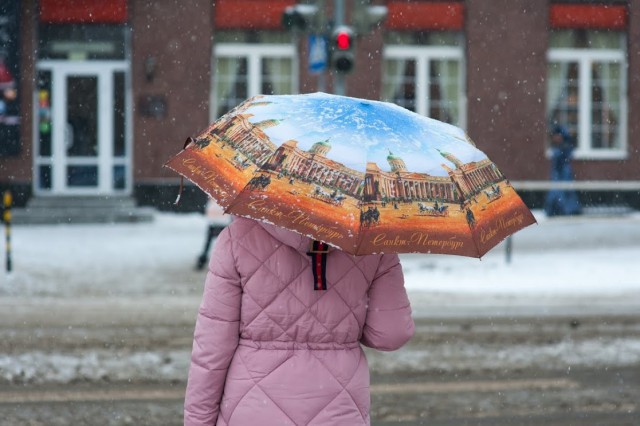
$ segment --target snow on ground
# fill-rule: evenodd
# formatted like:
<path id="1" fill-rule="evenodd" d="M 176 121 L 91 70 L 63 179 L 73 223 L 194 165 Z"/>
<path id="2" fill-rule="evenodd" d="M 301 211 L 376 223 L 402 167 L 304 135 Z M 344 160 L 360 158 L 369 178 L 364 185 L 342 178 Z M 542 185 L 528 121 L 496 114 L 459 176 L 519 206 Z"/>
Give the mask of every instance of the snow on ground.
<path id="1" fill-rule="evenodd" d="M 197 276 L 197 289 L 192 272 L 195 259 L 204 242 L 206 223 L 201 214 L 178 215 L 158 213 L 153 222 L 136 224 L 48 225 L 14 226 L 12 234 L 12 246 L 13 270 L 11 274 L 0 275 L 0 295 L 25 296 L 33 295 L 60 296 L 99 296 L 157 294 L 178 295 L 195 291 L 199 292 L 201 288 L 201 276 Z"/>
<path id="2" fill-rule="evenodd" d="M 425 347 L 406 347 L 397 353 L 388 353 L 377 351 L 367 351 L 367 357 L 371 367 L 381 373 L 391 373 L 403 371 L 410 371 L 414 372 L 476 370 L 497 371 L 504 369 L 564 370 L 569 368 L 592 367 L 598 368 L 631 366 L 640 364 L 640 338 L 605 338 L 599 337 L 576 342 L 567 339 L 547 344 L 535 344 L 527 343 L 501 346 L 459 341 Z"/>
<path id="3" fill-rule="evenodd" d="M 513 236 L 511 243 L 511 257 L 507 259 L 506 242 L 501 243 L 480 260 L 447 256 L 404 255 L 403 261 L 406 277 L 406 287 L 411 290 L 435 292 L 443 291 L 456 293 L 479 294 L 492 293 L 554 295 L 576 294 L 609 295 L 640 291 L 640 215 L 604 218 L 576 217 L 572 218 L 548 219 L 538 212 L 536 216 L 539 223 L 526 228 Z"/>
<path id="4" fill-rule="evenodd" d="M 425 312 L 445 315 L 454 307 L 467 316 L 483 303 L 496 316 L 518 312 L 526 304 L 553 306 L 563 313 L 571 303 L 578 313 L 605 301 L 617 312 L 621 305 L 629 312 L 640 312 L 640 214 L 612 217 L 585 217 L 548 219 L 537 212 L 538 223 L 514 235 L 511 261 L 507 263 L 505 242 L 495 248 L 481 260 L 440 255 L 401 255 L 415 315 Z M 132 306 L 152 296 L 164 300 L 182 300 L 195 307 L 201 294 L 204 273 L 192 268 L 203 244 L 206 222 L 202 215 L 158 213 L 151 224 L 15 226 L 12 235 L 14 272 L 0 272 L 0 298 L 9 303 L 20 300 L 45 306 L 53 300 L 102 302 L 133 299 Z M 596 336 L 577 341 L 563 339 L 545 344 L 531 342 L 509 345 L 460 341 L 407 347 L 390 355 L 371 351 L 368 355 L 373 369 L 379 371 L 476 368 L 492 369 L 533 367 L 543 369 L 569 368 L 584 365 L 627 366 L 640 364 L 640 341 L 637 337 Z M 185 379 L 189 350 L 88 349 L 65 351 L 42 349 L 0 355 L 0 382 L 52 382 L 65 383 L 75 380 L 88 380 Z"/>
<path id="5" fill-rule="evenodd" d="M 504 248 L 497 248 L 480 261 L 476 259 L 463 259 L 444 256 L 421 257 L 414 255 L 404 257 L 403 264 L 406 275 L 406 286 L 409 290 L 432 291 L 444 291 L 461 293 L 568 294 L 615 294 L 631 291 L 640 291 L 640 269 L 638 263 L 640 256 L 640 247 L 608 248 L 596 248 L 570 252 L 559 252 L 553 249 L 537 251 L 517 252 L 512 255 L 511 263 L 507 263 Z"/>
<path id="6" fill-rule="evenodd" d="M 106 295 L 165 294 L 170 295 L 199 294 L 201 290 L 201 275 L 192 273 L 195 259 L 203 244 L 206 222 L 202 215 L 158 213 L 153 223 L 100 225 L 50 225 L 14 226 L 12 236 L 14 273 L 0 272 L 0 295 L 40 295 L 59 296 Z M 623 294 L 640 291 L 640 214 L 608 218 L 587 218 L 547 219 L 537 211 L 538 224 L 531 226 L 513 236 L 511 261 L 507 262 L 505 242 L 501 243 L 481 259 L 436 255 L 401 255 L 407 287 L 412 292 L 439 292 L 473 294 Z"/>
<path id="7" fill-rule="evenodd" d="M 105 381 L 168 380 L 182 380 L 186 377 L 188 369 L 189 352 L 183 350 L 165 351 L 134 351 L 88 350 L 80 353 L 47 353 L 40 351 L 28 352 L 11 356 L 0 354 L 0 381 L 19 383 L 68 383 L 74 381 Z"/>
<path id="8" fill-rule="evenodd" d="M 640 338 L 598 338 L 576 342 L 565 340 L 544 345 L 527 343 L 501 346 L 460 341 L 431 345 L 427 347 L 407 347 L 395 352 L 383 352 L 366 349 L 368 362 L 372 370 L 378 373 L 392 373 L 411 371 L 415 373 L 439 371 L 498 371 L 509 369 L 561 370 L 584 367 L 608 368 L 633 366 L 640 364 Z M 125 350 L 86 350 L 81 352 L 67 353 L 48 353 L 41 351 L 33 351 L 11 356 L 0 354 L 0 382 L 19 383 L 68 383 L 74 381 L 184 380 L 187 375 L 190 351 L 184 350 L 133 351 Z"/>

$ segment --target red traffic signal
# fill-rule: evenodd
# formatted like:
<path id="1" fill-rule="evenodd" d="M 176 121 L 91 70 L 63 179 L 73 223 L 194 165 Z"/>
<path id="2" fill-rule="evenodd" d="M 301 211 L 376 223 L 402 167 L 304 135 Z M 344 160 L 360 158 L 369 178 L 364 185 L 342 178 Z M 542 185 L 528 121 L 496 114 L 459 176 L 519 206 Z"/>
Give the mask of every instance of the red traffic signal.
<path id="1" fill-rule="evenodd" d="M 355 38 L 354 40 L 355 34 L 352 28 L 348 26 L 339 26 L 332 32 L 332 41 L 330 45 L 331 64 L 333 69 L 339 73 L 348 73 L 352 71 L 354 67 L 355 57 Z"/>
<path id="2" fill-rule="evenodd" d="M 338 49 L 343 50 L 349 50 L 351 47 L 352 41 L 351 39 L 352 35 L 347 31 L 342 30 L 344 31 L 339 31 L 336 36 L 336 45 Z"/>

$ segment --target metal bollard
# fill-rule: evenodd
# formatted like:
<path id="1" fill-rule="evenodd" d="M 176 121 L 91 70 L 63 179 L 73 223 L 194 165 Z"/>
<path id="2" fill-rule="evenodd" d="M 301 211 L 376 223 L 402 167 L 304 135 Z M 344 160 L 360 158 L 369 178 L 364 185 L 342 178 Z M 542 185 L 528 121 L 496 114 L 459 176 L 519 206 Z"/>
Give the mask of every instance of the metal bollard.
<path id="1" fill-rule="evenodd" d="M 5 190 L 3 198 L 3 205 L 4 209 L 3 214 L 3 220 L 5 224 L 5 229 L 6 267 L 6 272 L 12 272 L 11 249 L 11 216 L 12 196 L 10 190 Z"/>

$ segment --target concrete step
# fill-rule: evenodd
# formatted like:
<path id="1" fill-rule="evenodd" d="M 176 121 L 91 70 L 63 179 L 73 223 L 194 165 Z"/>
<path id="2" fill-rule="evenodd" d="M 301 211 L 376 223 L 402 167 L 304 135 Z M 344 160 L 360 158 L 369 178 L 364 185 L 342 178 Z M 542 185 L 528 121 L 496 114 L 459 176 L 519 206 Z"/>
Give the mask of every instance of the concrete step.
<path id="1" fill-rule="evenodd" d="M 593 205 L 589 206 L 584 206 L 582 209 L 582 214 L 590 216 L 618 216 L 631 214 L 637 212 L 633 208 L 627 205 Z"/>
<path id="2" fill-rule="evenodd" d="M 27 207 L 32 208 L 58 208 L 68 206 L 75 208 L 79 207 L 88 208 L 111 208 L 115 207 L 130 208 L 136 208 L 134 197 L 124 196 L 48 196 L 46 197 L 32 197 L 27 203 Z"/>
<path id="3" fill-rule="evenodd" d="M 58 224 L 125 223 L 148 222 L 153 220 L 154 209 L 147 207 L 137 207 L 134 198 L 125 196 L 89 196 L 85 197 L 77 196 L 65 196 L 63 197 L 35 197 L 29 200 L 25 208 L 18 208 L 12 209 L 12 223 L 17 225 L 32 224 Z"/>

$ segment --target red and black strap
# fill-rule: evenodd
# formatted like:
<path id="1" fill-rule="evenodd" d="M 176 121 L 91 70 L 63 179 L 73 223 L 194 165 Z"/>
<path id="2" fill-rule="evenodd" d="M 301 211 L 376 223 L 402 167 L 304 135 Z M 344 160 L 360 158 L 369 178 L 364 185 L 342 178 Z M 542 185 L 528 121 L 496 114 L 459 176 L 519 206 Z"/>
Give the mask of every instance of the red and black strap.
<path id="1" fill-rule="evenodd" d="M 312 241 L 311 248 L 307 254 L 312 257 L 312 269 L 314 281 L 314 290 L 327 290 L 326 273 L 327 256 L 329 247 L 326 243 L 319 241 Z"/>

